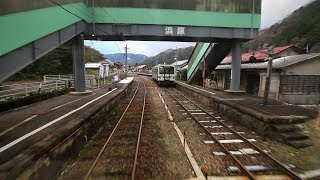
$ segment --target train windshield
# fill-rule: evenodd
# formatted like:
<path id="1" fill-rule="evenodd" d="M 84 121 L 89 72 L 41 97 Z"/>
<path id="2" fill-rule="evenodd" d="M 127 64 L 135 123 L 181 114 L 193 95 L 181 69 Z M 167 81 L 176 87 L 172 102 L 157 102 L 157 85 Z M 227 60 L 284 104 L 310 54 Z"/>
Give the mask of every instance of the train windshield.
<path id="1" fill-rule="evenodd" d="M 159 74 L 174 74 L 174 67 L 169 67 L 171 66 L 167 67 L 162 66 L 160 67 L 159 68 Z"/>

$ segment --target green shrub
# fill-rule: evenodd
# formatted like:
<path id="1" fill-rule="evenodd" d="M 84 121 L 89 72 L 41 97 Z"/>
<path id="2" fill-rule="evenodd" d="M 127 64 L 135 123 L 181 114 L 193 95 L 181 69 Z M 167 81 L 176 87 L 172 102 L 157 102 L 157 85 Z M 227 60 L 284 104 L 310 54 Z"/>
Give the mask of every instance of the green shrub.
<path id="1" fill-rule="evenodd" d="M 34 92 L 30 93 L 28 96 L 24 96 L 14 97 L 9 98 L 5 101 L 0 102 L 0 112 L 7 111 L 12 109 L 17 108 L 31 104 L 37 102 L 52 98 L 58 96 L 68 93 L 71 90 L 67 89 L 64 89 L 60 90 L 54 90 L 47 92 L 40 92 L 42 93 Z"/>

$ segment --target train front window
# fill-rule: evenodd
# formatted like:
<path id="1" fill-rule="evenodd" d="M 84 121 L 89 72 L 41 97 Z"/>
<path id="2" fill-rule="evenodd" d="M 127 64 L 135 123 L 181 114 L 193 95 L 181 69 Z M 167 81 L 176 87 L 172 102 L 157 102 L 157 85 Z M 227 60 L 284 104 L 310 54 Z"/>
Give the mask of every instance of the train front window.
<path id="1" fill-rule="evenodd" d="M 159 74 L 174 74 L 174 67 L 169 67 L 161 66 L 163 67 L 159 67 Z"/>
<path id="2" fill-rule="evenodd" d="M 160 67 L 159 68 L 159 74 L 164 74 L 164 67 L 162 66 Z"/>
<path id="3" fill-rule="evenodd" d="M 174 74 L 174 67 L 165 67 L 165 73 L 168 74 Z"/>

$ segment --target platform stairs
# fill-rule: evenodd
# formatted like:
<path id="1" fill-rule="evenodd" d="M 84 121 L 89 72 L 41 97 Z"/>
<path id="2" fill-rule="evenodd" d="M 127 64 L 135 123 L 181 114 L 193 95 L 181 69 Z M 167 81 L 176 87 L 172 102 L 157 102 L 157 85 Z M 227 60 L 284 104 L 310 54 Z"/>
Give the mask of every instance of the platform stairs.
<path id="1" fill-rule="evenodd" d="M 295 148 L 302 148 L 307 147 L 312 145 L 312 144 L 309 139 L 309 137 L 305 132 L 305 131 L 301 125 L 296 123 L 300 123 L 298 122 L 287 122 L 289 123 L 281 124 L 272 124 L 271 126 L 272 130 L 274 133 L 273 137 Z"/>

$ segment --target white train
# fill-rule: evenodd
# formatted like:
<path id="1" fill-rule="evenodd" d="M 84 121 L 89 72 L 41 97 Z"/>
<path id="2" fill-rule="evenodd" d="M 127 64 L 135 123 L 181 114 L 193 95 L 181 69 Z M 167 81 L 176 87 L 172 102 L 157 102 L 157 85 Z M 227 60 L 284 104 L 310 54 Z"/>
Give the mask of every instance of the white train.
<path id="1" fill-rule="evenodd" d="M 176 71 L 175 66 L 171 65 L 166 65 L 160 64 L 152 68 L 152 77 L 157 83 L 158 84 L 172 84 L 172 86 L 175 82 L 176 75 Z"/>

